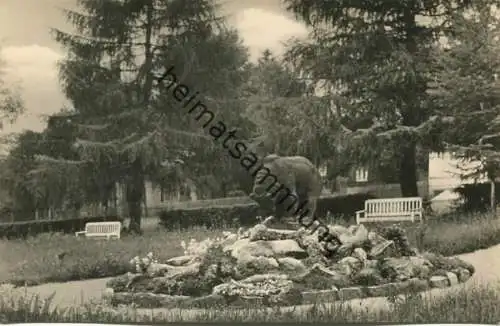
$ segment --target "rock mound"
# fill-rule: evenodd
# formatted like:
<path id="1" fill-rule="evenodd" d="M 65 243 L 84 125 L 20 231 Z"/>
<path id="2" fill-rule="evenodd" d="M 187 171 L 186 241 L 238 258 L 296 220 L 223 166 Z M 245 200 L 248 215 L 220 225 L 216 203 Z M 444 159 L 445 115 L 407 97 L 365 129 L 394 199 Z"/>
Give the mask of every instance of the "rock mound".
<path id="1" fill-rule="evenodd" d="M 222 238 L 204 240 L 200 242 L 193 241 L 184 245 L 186 255 L 172 258 L 165 262 L 156 261 L 151 252 L 143 258 L 136 257 L 130 261 L 134 271 L 113 279 L 109 282 L 106 297 L 112 304 L 134 304 L 140 307 L 210 307 L 216 305 L 294 305 L 329 300 L 346 300 L 371 296 L 389 296 L 407 292 L 422 291 L 432 287 L 445 287 L 466 281 L 474 272 L 473 266 L 457 258 L 449 258 L 430 253 L 420 253 L 410 246 L 404 230 L 396 226 L 390 227 L 380 234 L 369 230 L 364 225 L 354 225 L 347 228 L 337 225 L 329 226 L 331 232 L 337 235 L 342 243 L 334 255 L 325 252 L 323 244 L 318 241 L 318 235 L 303 228 L 296 230 L 281 230 L 268 227 L 265 221 L 247 230 L 239 230 L 237 234 L 225 232 Z"/>

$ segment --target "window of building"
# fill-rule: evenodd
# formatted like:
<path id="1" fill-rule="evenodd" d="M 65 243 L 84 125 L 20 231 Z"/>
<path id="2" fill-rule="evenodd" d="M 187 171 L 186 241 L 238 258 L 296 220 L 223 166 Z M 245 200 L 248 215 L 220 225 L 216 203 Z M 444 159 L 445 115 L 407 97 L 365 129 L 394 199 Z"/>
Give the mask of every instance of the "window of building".
<path id="1" fill-rule="evenodd" d="M 358 182 L 367 182 L 368 180 L 368 170 L 365 168 L 358 168 L 355 172 L 355 181 Z"/>
<path id="2" fill-rule="evenodd" d="M 327 173 L 327 168 L 326 164 L 320 167 L 319 168 L 318 170 L 321 176 L 322 177 L 324 177 L 322 178 L 326 177 Z"/>

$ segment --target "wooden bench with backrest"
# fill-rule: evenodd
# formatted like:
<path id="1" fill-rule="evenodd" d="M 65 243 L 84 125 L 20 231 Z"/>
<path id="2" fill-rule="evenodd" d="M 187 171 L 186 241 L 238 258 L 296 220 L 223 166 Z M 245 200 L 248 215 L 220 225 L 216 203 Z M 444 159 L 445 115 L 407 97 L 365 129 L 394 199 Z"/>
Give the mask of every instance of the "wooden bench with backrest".
<path id="1" fill-rule="evenodd" d="M 122 225 L 121 222 L 90 222 L 85 224 L 85 231 L 79 231 L 74 234 L 77 236 L 84 235 L 87 237 L 97 238 L 116 239 L 120 239 L 121 229 Z"/>
<path id="2" fill-rule="evenodd" d="M 395 221 L 393 222 L 408 221 L 414 222 L 417 220 L 422 222 L 423 216 L 423 212 L 422 197 L 404 197 L 401 198 L 370 199 L 365 201 L 365 209 L 356 212 L 356 220 L 357 224 L 368 222 L 386 222 Z"/>

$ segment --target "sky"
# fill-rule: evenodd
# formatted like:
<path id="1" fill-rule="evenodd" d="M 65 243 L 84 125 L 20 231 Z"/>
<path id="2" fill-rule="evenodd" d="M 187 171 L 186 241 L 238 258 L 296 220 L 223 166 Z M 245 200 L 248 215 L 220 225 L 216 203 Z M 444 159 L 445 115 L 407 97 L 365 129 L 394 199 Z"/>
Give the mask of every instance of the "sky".
<path id="1" fill-rule="evenodd" d="M 5 125 L 0 134 L 23 131 L 27 129 L 41 131 L 46 126 L 42 116 L 58 112 L 63 106 L 68 104 L 60 89 L 56 64 L 64 56 L 64 52 L 52 38 L 49 28 L 57 28 L 69 32 L 73 29 L 65 20 L 60 8 L 75 9 L 76 0 L 0 0 L 0 56 L 4 63 L 5 72 L 3 78 L 7 84 L 19 87 L 27 112 L 12 125 Z M 304 25 L 294 19 L 283 7 L 280 0 L 221 0 L 221 9 L 228 18 L 228 23 L 238 29 L 241 37 L 249 50 L 251 59 L 255 60 L 264 49 L 268 48 L 278 54 L 283 50 L 283 42 L 294 36 L 303 37 L 308 34 Z"/>

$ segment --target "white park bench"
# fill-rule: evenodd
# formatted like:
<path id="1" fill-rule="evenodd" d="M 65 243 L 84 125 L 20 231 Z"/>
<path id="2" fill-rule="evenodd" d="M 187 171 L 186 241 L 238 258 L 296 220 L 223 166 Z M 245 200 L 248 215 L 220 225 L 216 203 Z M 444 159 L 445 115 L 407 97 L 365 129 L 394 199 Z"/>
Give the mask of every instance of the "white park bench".
<path id="1" fill-rule="evenodd" d="M 79 231 L 74 234 L 77 236 L 84 235 L 87 237 L 92 237 L 97 238 L 97 237 L 109 239 L 114 238 L 119 239 L 121 231 L 121 222 L 90 222 L 85 224 L 85 231 Z"/>
<path id="2" fill-rule="evenodd" d="M 357 224 L 365 222 L 382 222 L 393 221 L 397 222 L 402 221 L 410 221 L 414 222 L 418 219 L 422 223 L 423 212 L 422 197 L 405 197 L 403 198 L 369 199 L 365 201 L 365 209 L 356 212 L 356 220 Z"/>

